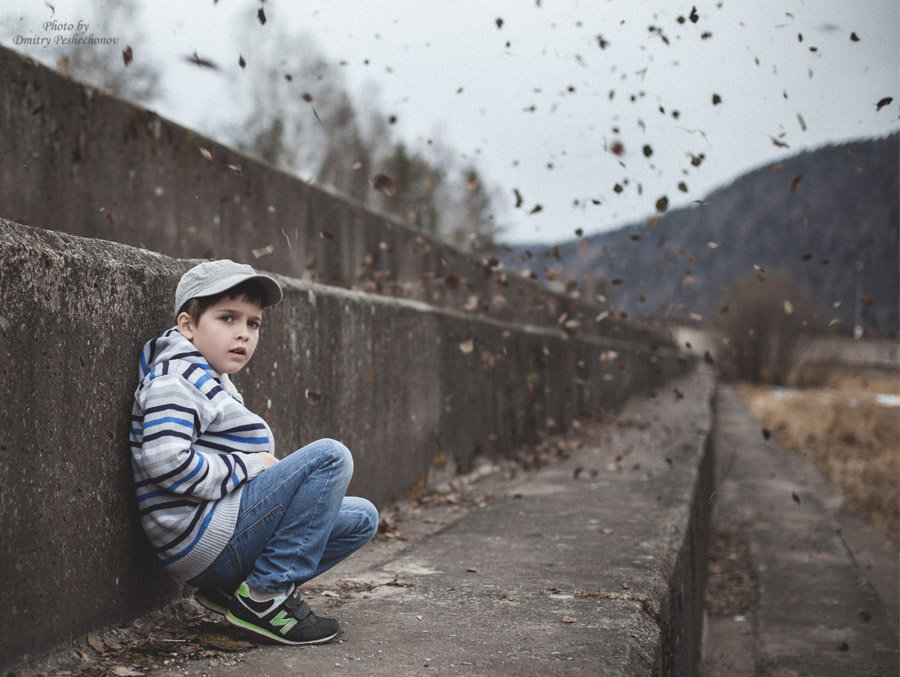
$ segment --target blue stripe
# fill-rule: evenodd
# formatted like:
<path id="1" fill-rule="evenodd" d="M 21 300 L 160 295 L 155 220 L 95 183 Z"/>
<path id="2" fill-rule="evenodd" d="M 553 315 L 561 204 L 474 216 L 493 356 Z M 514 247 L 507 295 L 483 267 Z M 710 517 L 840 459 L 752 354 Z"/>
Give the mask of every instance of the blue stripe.
<path id="1" fill-rule="evenodd" d="M 143 501 L 158 497 L 159 496 L 166 495 L 167 492 L 159 491 L 151 492 L 138 496 L 138 501 L 139 503 Z"/>
<path id="2" fill-rule="evenodd" d="M 212 436 L 220 437 L 233 442 L 251 444 L 267 444 L 269 440 L 268 436 L 260 437 L 244 437 L 236 435 L 230 435 L 222 433 L 217 433 L 207 432 L 207 435 Z"/>
<path id="3" fill-rule="evenodd" d="M 202 537 L 211 520 L 211 518 L 217 506 L 217 503 L 212 503 L 212 508 L 201 524 L 197 534 L 193 540 L 184 549 L 167 559 L 163 560 L 163 564 L 167 565 L 176 562 L 188 554 Z"/>
<path id="4" fill-rule="evenodd" d="M 158 425 L 166 423 L 174 423 L 193 429 L 194 427 L 193 421 L 182 419 L 175 417 L 160 417 L 162 418 L 155 419 L 149 422 L 145 422 L 144 427 L 146 429 Z"/>
<path id="5" fill-rule="evenodd" d="M 169 491 L 173 492 L 182 484 L 187 481 L 195 475 L 202 469 L 205 464 L 205 460 L 202 454 L 194 453 L 198 460 L 198 464 L 196 468 L 186 476 L 180 480 L 169 487 Z"/>

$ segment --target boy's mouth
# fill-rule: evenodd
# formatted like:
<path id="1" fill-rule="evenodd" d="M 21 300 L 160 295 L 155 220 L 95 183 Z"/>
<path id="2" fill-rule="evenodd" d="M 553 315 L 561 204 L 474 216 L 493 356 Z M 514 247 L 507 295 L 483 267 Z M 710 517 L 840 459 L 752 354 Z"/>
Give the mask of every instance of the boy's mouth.
<path id="1" fill-rule="evenodd" d="M 247 355 L 246 354 L 246 348 L 240 347 L 230 350 L 229 352 L 231 353 L 243 356 Z"/>

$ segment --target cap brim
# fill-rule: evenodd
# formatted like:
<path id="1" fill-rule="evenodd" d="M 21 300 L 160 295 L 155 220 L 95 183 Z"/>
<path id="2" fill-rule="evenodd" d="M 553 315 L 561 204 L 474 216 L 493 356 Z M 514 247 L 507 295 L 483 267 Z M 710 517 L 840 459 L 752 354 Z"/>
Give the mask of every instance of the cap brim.
<path id="1" fill-rule="evenodd" d="M 220 280 L 217 283 L 206 289 L 202 295 L 197 295 L 196 298 L 200 298 L 217 294 L 224 292 L 240 284 L 250 280 L 254 280 L 260 283 L 265 295 L 265 307 L 274 306 L 281 302 L 283 298 L 283 293 L 279 283 L 273 278 L 267 275 L 258 273 L 254 275 L 236 275 L 227 277 Z"/>

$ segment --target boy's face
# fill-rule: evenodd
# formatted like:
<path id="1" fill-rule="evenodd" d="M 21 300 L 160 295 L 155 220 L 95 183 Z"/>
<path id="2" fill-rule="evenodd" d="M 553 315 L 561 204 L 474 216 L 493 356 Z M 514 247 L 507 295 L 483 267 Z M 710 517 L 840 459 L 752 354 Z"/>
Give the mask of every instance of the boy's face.
<path id="1" fill-rule="evenodd" d="M 249 301 L 243 296 L 231 299 L 226 296 L 208 308 L 201 314 L 197 323 L 193 323 L 187 313 L 180 313 L 177 322 L 180 333 L 191 342 L 218 374 L 232 374 L 237 372 L 251 359 L 258 342 L 263 307 Z"/>

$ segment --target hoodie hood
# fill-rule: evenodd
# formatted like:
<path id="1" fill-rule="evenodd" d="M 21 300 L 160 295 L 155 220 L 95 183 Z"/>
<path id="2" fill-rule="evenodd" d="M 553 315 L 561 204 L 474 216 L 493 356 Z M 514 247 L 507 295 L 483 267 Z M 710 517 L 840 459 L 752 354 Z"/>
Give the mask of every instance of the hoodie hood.
<path id="1" fill-rule="evenodd" d="M 156 369 L 165 363 L 175 361 L 196 364 L 200 366 L 212 377 L 219 381 L 226 392 L 243 404 L 243 399 L 237 389 L 226 375 L 220 375 L 211 367 L 201 353 L 178 331 L 177 327 L 172 327 L 160 336 L 147 342 L 143 348 L 139 362 L 139 380 L 143 383 L 144 379 Z"/>
<path id="2" fill-rule="evenodd" d="M 200 352 L 196 350 L 192 343 L 182 336 L 176 327 L 172 327 L 160 336 L 147 342 L 143 348 L 139 363 L 139 379 L 142 380 L 157 367 L 165 362 L 173 360 L 180 360 L 202 366 L 213 375 L 218 377 L 203 357 Z"/>

